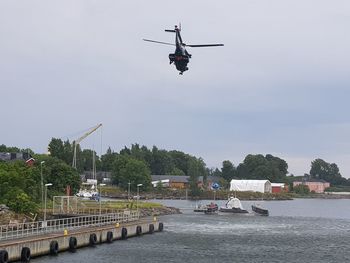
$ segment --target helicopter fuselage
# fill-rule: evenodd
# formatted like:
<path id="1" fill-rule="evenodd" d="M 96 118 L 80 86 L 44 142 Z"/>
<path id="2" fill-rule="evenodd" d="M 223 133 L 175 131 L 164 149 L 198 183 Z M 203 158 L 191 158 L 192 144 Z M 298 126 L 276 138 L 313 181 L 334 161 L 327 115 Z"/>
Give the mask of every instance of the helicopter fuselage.
<path id="1" fill-rule="evenodd" d="M 175 27 L 176 38 L 175 39 L 176 48 L 174 53 L 170 54 L 169 55 L 170 64 L 174 63 L 176 67 L 177 70 L 180 71 L 180 74 L 183 74 L 183 72 L 188 70 L 187 64 L 188 64 L 191 57 L 191 54 L 188 53 L 185 47 L 182 42 L 182 40 L 179 29 Z"/>

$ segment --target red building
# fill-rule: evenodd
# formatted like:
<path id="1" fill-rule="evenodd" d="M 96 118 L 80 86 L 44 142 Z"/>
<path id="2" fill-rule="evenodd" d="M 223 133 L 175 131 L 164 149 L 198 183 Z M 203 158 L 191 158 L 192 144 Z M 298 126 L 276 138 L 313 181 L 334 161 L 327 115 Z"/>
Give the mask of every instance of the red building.
<path id="1" fill-rule="evenodd" d="M 33 158 L 29 158 L 31 159 L 26 160 L 26 164 L 29 166 L 33 166 L 35 162 L 35 159 Z"/>
<path id="2" fill-rule="evenodd" d="M 272 190 L 272 194 L 273 193 L 288 192 L 288 186 L 286 184 L 282 183 L 271 183 Z"/>

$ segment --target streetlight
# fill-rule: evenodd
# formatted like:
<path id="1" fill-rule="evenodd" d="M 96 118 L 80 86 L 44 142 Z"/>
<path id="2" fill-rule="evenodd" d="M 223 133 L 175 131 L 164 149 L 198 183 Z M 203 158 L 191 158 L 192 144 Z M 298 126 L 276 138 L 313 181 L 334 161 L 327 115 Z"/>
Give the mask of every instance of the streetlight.
<path id="1" fill-rule="evenodd" d="M 128 185 L 128 201 L 130 201 L 130 186 L 131 184 L 129 180 Z"/>
<path id="2" fill-rule="evenodd" d="M 40 164 L 41 170 L 40 175 L 41 173 L 41 208 L 43 208 L 44 198 L 44 186 L 43 179 L 42 166 L 45 162 L 46 161 L 41 161 Z"/>
<path id="3" fill-rule="evenodd" d="M 139 187 L 140 187 L 144 184 L 137 184 L 137 209 L 138 211 L 138 207 L 139 193 Z"/>
<path id="4" fill-rule="evenodd" d="M 47 195 L 47 187 L 54 185 L 51 183 L 47 183 L 49 184 L 45 184 L 45 204 L 44 213 L 44 217 L 45 227 L 46 225 L 46 209 Z"/>
<path id="5" fill-rule="evenodd" d="M 101 186 L 105 186 L 107 184 L 101 183 L 99 185 L 99 213 L 101 216 Z"/>

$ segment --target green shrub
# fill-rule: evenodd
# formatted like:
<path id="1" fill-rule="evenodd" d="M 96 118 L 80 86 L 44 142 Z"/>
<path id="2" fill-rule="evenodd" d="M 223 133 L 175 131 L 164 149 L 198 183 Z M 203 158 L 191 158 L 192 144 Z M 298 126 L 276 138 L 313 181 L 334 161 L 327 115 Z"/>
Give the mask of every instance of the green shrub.
<path id="1" fill-rule="evenodd" d="M 19 213 L 28 213 L 32 212 L 32 213 L 36 212 L 37 208 L 35 203 L 31 201 L 30 197 L 22 190 L 18 188 L 14 188 L 13 191 L 9 191 L 5 197 L 6 203 L 9 207 L 12 210 Z"/>
<path id="2" fill-rule="evenodd" d="M 310 190 L 308 186 L 300 184 L 301 185 L 294 186 L 293 191 L 298 194 L 309 194 L 310 192 Z"/>

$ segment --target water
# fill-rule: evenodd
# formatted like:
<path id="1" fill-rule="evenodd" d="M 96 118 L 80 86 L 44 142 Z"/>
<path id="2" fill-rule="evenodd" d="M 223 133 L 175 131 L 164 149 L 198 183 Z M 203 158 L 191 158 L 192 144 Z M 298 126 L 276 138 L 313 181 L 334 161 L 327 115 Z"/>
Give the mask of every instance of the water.
<path id="1" fill-rule="evenodd" d="M 125 241 L 117 241 L 112 244 L 105 244 L 92 248 L 79 249 L 76 254 L 62 253 L 55 257 L 44 257 L 32 260 L 36 263 L 43 262 L 53 263 L 58 262 L 82 262 L 86 263 L 107 262 L 153 262 L 201 262 L 205 263 L 226 262 L 350 262 L 350 245 L 350 200 L 343 200 L 299 199 L 291 201 L 280 201 L 256 202 L 269 209 L 271 216 L 267 217 L 248 215 L 234 215 L 230 214 L 218 215 L 205 215 L 191 212 L 196 202 L 173 200 L 161 200 L 164 204 L 182 208 L 183 214 L 166 216 L 162 217 L 165 227 L 164 232 L 149 235 L 145 235 L 140 238 L 131 238 Z M 243 202 L 243 207 L 249 210 L 252 202 Z M 225 203 L 219 200 L 219 204 Z"/>

